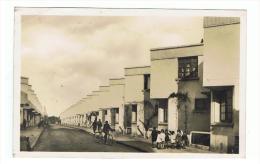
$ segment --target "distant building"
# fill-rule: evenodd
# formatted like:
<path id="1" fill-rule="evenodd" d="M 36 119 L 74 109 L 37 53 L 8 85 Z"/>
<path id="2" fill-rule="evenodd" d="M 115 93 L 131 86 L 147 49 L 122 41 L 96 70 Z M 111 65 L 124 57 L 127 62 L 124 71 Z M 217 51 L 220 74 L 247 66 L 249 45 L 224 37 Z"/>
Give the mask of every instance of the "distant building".
<path id="1" fill-rule="evenodd" d="M 126 114 L 125 121 L 126 126 L 125 127 L 130 130 L 132 134 L 140 135 L 144 135 L 146 131 L 146 124 L 149 124 L 149 127 L 157 126 L 157 117 L 150 118 L 148 118 L 152 116 L 155 111 L 153 102 L 151 102 L 150 97 L 150 74 L 151 70 L 150 66 L 147 66 L 143 67 L 139 67 L 125 68 L 125 110 Z"/>
<path id="2" fill-rule="evenodd" d="M 44 115 L 45 115 L 44 110 L 37 96 L 34 92 L 31 85 L 29 85 L 29 79 L 26 77 L 21 77 L 21 92 L 20 111 L 20 125 L 21 129 L 26 129 L 26 128 L 38 125 L 41 120 L 43 119 Z"/>

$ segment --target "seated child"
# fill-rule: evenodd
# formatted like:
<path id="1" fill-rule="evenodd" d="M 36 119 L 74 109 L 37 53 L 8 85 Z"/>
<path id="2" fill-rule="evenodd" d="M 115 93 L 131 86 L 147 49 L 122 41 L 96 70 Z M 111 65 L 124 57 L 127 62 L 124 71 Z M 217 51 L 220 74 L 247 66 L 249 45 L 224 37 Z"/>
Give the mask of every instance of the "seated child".
<path id="1" fill-rule="evenodd" d="M 161 148 L 164 149 L 165 147 L 165 134 L 163 129 L 162 129 L 160 134 L 161 140 Z"/>
<path id="2" fill-rule="evenodd" d="M 176 135 L 174 131 L 171 131 L 170 133 L 170 137 L 171 147 L 174 148 L 176 143 Z"/>
<path id="3" fill-rule="evenodd" d="M 160 149 L 161 147 L 161 141 L 162 143 L 161 137 L 161 133 L 162 132 L 158 131 L 157 140 L 156 138 L 157 148 Z"/>
<path id="4" fill-rule="evenodd" d="M 179 148 L 177 149 L 182 148 L 183 148 L 182 134 L 180 130 L 177 130 L 176 141 L 176 148 Z"/>
<path id="5" fill-rule="evenodd" d="M 169 148 L 171 144 L 170 141 L 170 134 L 168 130 L 165 130 L 165 148 Z"/>

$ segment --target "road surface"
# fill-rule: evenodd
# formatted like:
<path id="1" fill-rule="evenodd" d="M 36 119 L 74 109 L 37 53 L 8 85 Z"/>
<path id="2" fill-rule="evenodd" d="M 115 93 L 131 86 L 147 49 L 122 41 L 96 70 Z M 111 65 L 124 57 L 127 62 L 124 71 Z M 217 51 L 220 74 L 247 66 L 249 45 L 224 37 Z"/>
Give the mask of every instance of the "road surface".
<path id="1" fill-rule="evenodd" d="M 94 137 L 83 130 L 70 128 L 54 125 L 53 125 L 48 128 L 45 129 L 45 130 L 39 139 L 33 150 L 33 151 L 62 152 L 136 152 L 138 151 L 134 149 L 117 143 L 115 143 L 111 146 L 99 143 L 96 143 Z"/>

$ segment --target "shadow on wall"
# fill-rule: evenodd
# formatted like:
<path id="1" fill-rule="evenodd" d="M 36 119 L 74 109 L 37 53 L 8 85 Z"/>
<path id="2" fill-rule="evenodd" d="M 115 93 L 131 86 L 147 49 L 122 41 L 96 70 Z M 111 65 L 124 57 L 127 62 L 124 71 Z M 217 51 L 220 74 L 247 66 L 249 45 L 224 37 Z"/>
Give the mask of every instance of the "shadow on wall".
<path id="1" fill-rule="evenodd" d="M 211 130 L 212 134 L 215 138 L 215 140 L 216 140 L 214 144 L 211 144 L 211 147 L 212 151 L 220 152 L 221 153 L 225 153 L 238 154 L 239 152 L 239 111 L 237 110 L 233 110 L 233 122 L 231 123 L 223 123 L 216 126 L 213 126 Z"/>

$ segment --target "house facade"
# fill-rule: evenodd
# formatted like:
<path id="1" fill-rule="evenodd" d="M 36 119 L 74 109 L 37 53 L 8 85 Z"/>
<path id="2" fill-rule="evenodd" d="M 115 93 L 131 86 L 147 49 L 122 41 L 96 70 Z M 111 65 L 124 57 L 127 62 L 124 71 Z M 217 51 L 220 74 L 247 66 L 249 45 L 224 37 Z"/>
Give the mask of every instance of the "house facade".
<path id="1" fill-rule="evenodd" d="M 240 22 L 239 18 L 225 17 L 204 17 L 204 57 L 205 55 L 204 64 L 204 71 L 203 86 L 210 89 L 211 99 L 211 148 L 213 151 L 224 152 L 238 152 L 239 142 L 239 84 L 240 40 Z"/>
<path id="2" fill-rule="evenodd" d="M 45 114 L 44 110 L 37 96 L 32 88 L 32 85 L 29 84 L 29 79 L 26 77 L 21 77 L 21 88 L 20 115 L 20 127 L 21 129 L 25 129 L 29 127 L 36 126 L 42 121 Z"/>
<path id="3" fill-rule="evenodd" d="M 208 90 L 203 87 L 203 61 L 204 59 L 203 54 L 204 44 L 193 44 L 191 45 L 186 45 L 174 47 L 170 47 L 151 49 L 151 99 L 155 100 L 158 107 L 158 129 L 168 129 L 176 132 L 179 129 L 184 131 L 191 136 L 192 133 L 207 134 L 208 137 L 205 136 L 204 143 L 197 143 L 209 146 L 210 118 L 210 100 Z M 182 96 L 186 96 L 186 100 L 182 100 L 182 97 L 178 97 L 178 95 Z"/>
<path id="4" fill-rule="evenodd" d="M 111 112 L 111 119 L 116 131 L 121 132 L 119 133 L 124 133 L 125 128 L 124 125 L 124 117 L 125 115 L 124 106 L 125 84 L 125 79 L 123 78 L 119 78 L 115 79 L 115 78 L 113 79 L 109 79 L 109 85 L 110 89 L 108 101 L 108 104 L 110 104 Z"/>
<path id="5" fill-rule="evenodd" d="M 127 130 L 127 133 L 130 133 L 134 135 L 140 135 L 144 136 L 147 130 L 146 126 L 148 125 L 150 129 L 152 126 L 157 126 L 157 115 L 154 115 L 155 111 L 156 113 L 154 106 L 155 106 L 154 102 L 150 99 L 150 74 L 151 70 L 150 66 L 146 66 L 144 67 L 137 67 L 125 68 L 125 122 L 125 126 Z"/>

